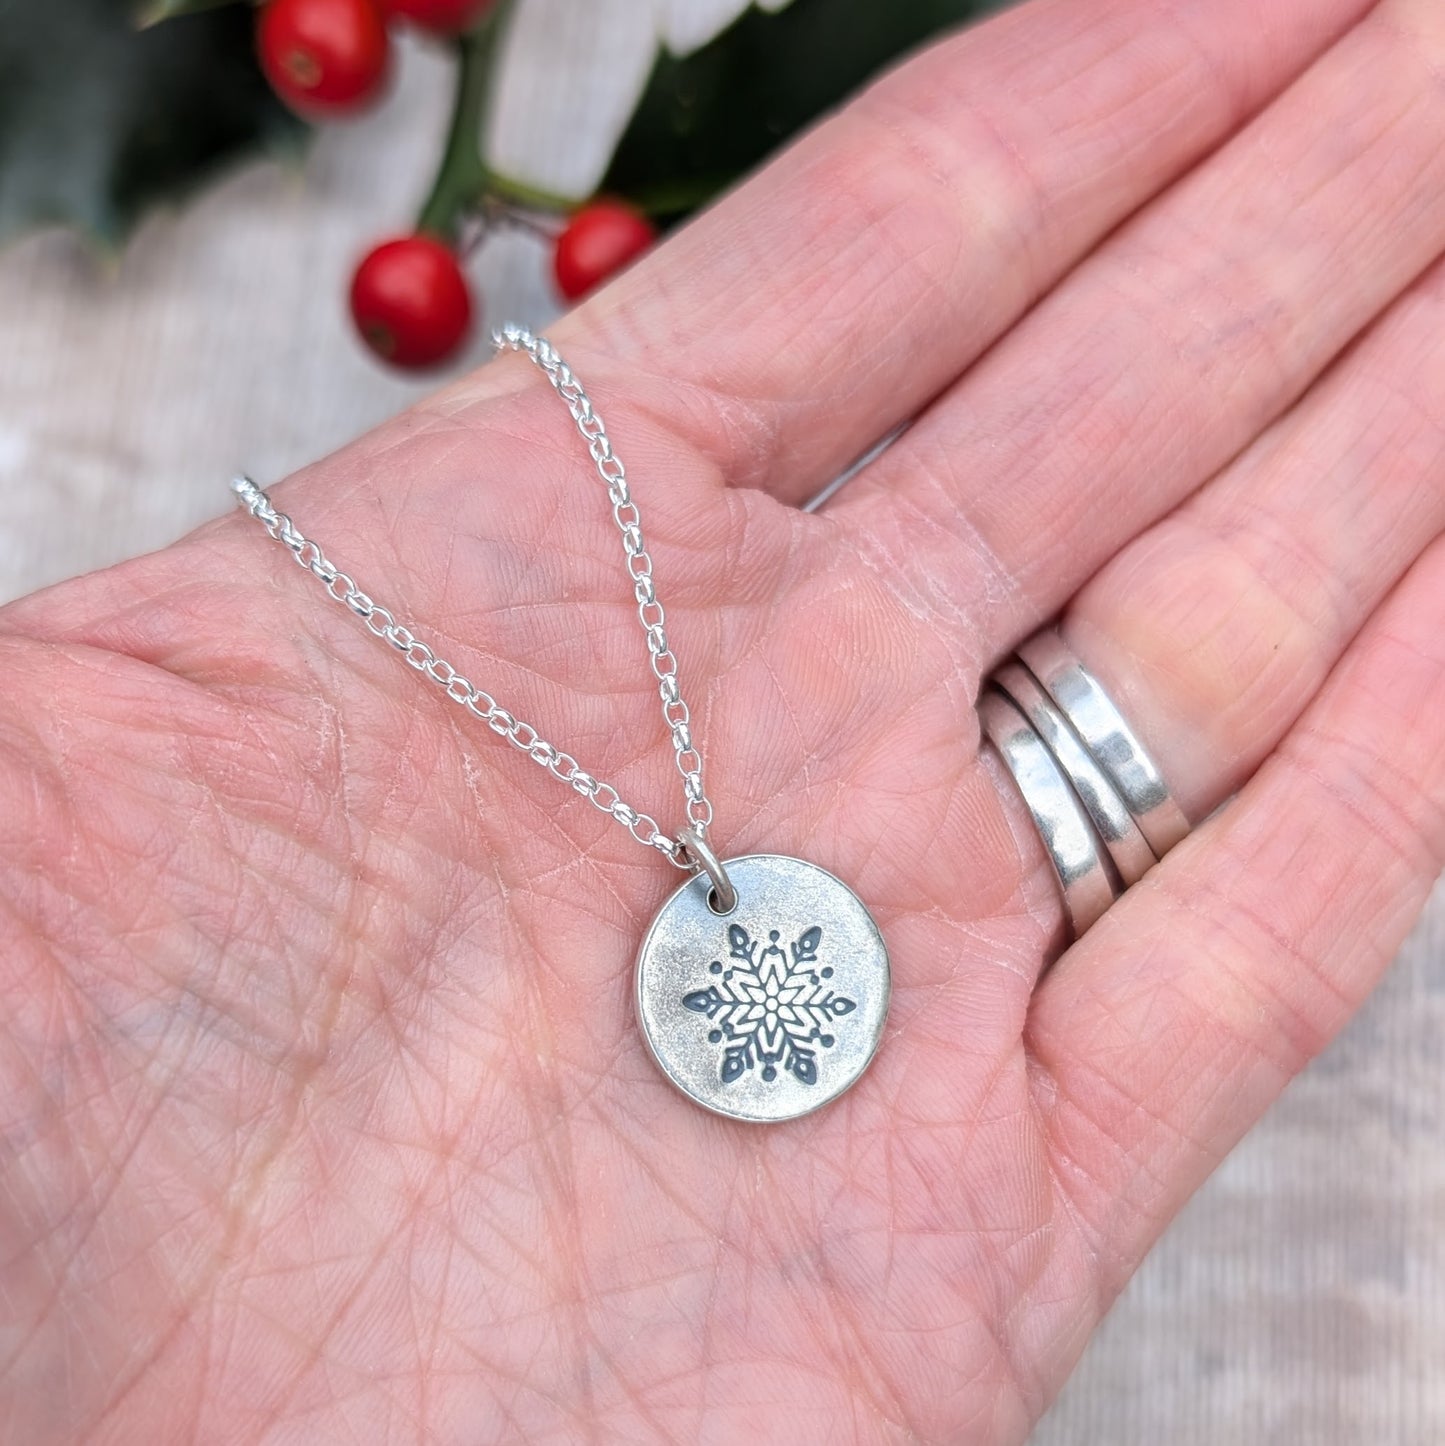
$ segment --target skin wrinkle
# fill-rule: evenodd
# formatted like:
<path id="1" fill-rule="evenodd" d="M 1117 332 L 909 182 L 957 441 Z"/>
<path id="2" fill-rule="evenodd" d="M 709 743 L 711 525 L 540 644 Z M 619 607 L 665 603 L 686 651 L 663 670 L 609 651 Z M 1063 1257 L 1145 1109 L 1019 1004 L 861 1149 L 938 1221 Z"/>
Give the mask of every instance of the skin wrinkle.
<path id="1" fill-rule="evenodd" d="M 877 524 L 859 535 L 857 561 L 872 574 L 878 586 L 892 585 L 899 603 L 919 622 L 933 620 L 938 599 L 922 586 L 914 569 L 899 567 L 895 559 L 900 555 L 907 555 L 909 548 L 904 541 L 904 513 L 918 511 L 917 506 L 910 496 L 904 496 L 888 509 L 888 516 L 878 518 Z M 963 608 L 950 599 L 937 610 L 943 620 L 960 618 Z M 920 461 L 918 476 L 923 483 L 927 481 L 927 464 Z M 930 525 L 924 516 L 917 519 L 926 527 Z"/>
<path id="2" fill-rule="evenodd" d="M 1158 32 L 1172 39 L 1181 35 L 1188 39 L 1188 56 L 1199 63 L 1209 75 L 1209 85 L 1201 89 L 1227 98 L 1226 114 L 1232 119 L 1225 133 L 1232 132 L 1247 119 L 1254 108 L 1253 86 L 1256 78 L 1251 76 L 1248 85 L 1234 74 L 1208 42 L 1215 38 L 1205 26 L 1196 31 L 1189 25 L 1199 10 L 1186 0 L 1154 0 L 1155 13 L 1170 24 Z M 1267 24 L 1270 17 L 1269 10 L 1262 10 L 1257 17 L 1260 23 Z M 1139 34 L 1151 33 L 1146 25 L 1139 25 Z"/>
<path id="3" fill-rule="evenodd" d="M 839 1342 L 848 1313 L 845 1307 L 831 1314 L 815 1312 L 812 1308 L 820 1282 L 820 1253 L 811 1238 L 804 1238 L 800 1229 L 787 1230 L 790 1222 L 787 1216 L 771 1216 L 757 1223 L 765 1232 L 771 1225 L 770 1262 L 786 1289 L 784 1304 L 786 1312 L 808 1335 L 811 1349 L 806 1356 L 790 1335 L 786 1348 L 787 1356 L 798 1361 L 818 1362 L 811 1368 L 826 1379 L 824 1362 L 831 1363 L 838 1373 L 848 1378 L 848 1400 L 855 1404 L 860 1394 L 877 1411 L 879 1404 L 865 1385 L 860 1392 L 859 1371 L 866 1367 L 867 1357 L 849 1358 Z M 776 1197 L 786 1189 L 786 1181 L 772 1177 L 766 1162 L 759 1162 L 766 1179 L 766 1193 Z"/>
<path id="4" fill-rule="evenodd" d="M 188 1313 L 188 1304 L 184 1301 L 179 1308 L 173 1311 L 170 1323 L 162 1328 L 146 1349 L 138 1354 L 133 1352 L 118 1374 L 118 1383 L 112 1394 L 102 1402 L 94 1424 L 104 1423 L 127 1399 L 148 1370 L 163 1359 L 171 1343 L 185 1325 Z M 36 1328 L 44 1324 L 50 1313 L 60 1305 L 60 1291 L 58 1287 L 55 1295 L 35 1324 Z M 101 1209 L 108 1201 L 104 1199 L 96 1203 Z M 119 1171 L 115 1183 L 119 1184 Z"/>
<path id="5" fill-rule="evenodd" d="M 1002 1341 L 995 1336 L 994 1340 L 995 1358 L 1000 1359 L 1005 1359 L 1005 1353 L 1002 1349 Z M 980 1367 L 979 1372 L 981 1376 L 985 1374 L 985 1368 Z M 1017 1382 L 1014 1382 L 1015 1390 L 1017 1390 Z M 894 1238 L 897 1238 L 897 1232 L 894 1232 Z M 861 1334 L 858 1339 L 861 1340 Z M 1011 1376 L 1011 1372 L 1007 1374 Z"/>
<path id="6" fill-rule="evenodd" d="M 1254 570 L 1273 599 L 1286 607 L 1307 633 L 1323 647 L 1330 638 L 1352 635 L 1351 620 L 1366 615 L 1371 600 L 1362 590 L 1360 576 L 1339 570 L 1304 526 L 1290 529 L 1283 514 L 1242 502 L 1243 517 L 1237 527 L 1221 520 L 1213 534 L 1248 563 L 1261 554 L 1275 565 L 1254 563 Z M 1287 569 L 1294 571 L 1288 581 L 1297 585 L 1298 598 L 1291 598 L 1284 585 Z M 1379 454 L 1366 462 L 1379 463 L 1385 459 Z"/>
<path id="7" fill-rule="evenodd" d="M 1348 1016 L 1343 990 L 1323 973 L 1309 964 L 1304 949 L 1298 945 L 1261 910 L 1232 897 L 1227 924 L 1217 918 L 1211 922 L 1211 932 L 1222 935 L 1230 947 L 1211 951 L 1209 956 L 1223 981 L 1238 986 L 1246 1003 L 1239 1013 L 1254 1013 L 1257 1007 L 1267 1007 L 1278 1029 L 1272 1031 L 1260 1025 L 1251 1041 L 1240 1037 L 1240 1045 L 1256 1049 L 1285 1078 L 1291 1077 L 1322 1049 Z M 1318 1005 L 1318 1023 L 1311 1023 L 1279 992 L 1270 978 L 1251 976 L 1230 961 L 1246 956 L 1237 941 L 1239 936 L 1251 943 L 1250 936 L 1262 936 L 1286 963 L 1281 975 L 1297 970 L 1311 981 L 1310 1006 Z M 1202 899 L 1190 899 L 1170 894 L 1173 905 L 1203 922 L 1210 920 L 1207 891 Z M 1275 1043 L 1288 1046 L 1284 1058 L 1273 1058 L 1268 1051 Z M 1220 1017 L 1215 1021 L 1231 1034 L 1240 1035 L 1230 1020 Z M 1160 886 L 1170 893 L 1166 882 Z"/>
<path id="8" fill-rule="evenodd" d="M 408 1293 L 407 1301 L 413 1336 L 417 1343 L 414 1368 L 409 1374 L 414 1386 L 418 1402 L 415 1424 L 420 1428 L 419 1435 L 425 1435 L 429 1414 L 427 1365 L 431 1352 L 423 1349 L 422 1342 L 430 1332 L 433 1351 L 439 1327 L 440 1311 L 435 1312 L 433 1321 L 429 1324 L 417 1311 L 416 1292 Z M 425 1182 L 419 1200 L 419 1212 L 426 1197 L 426 1185 L 434 1184 L 439 1178 L 449 1183 L 448 1167 L 452 1161 L 439 1152 L 429 1180 Z M 415 1239 L 416 1225 L 414 1219 L 408 1253 L 413 1259 L 418 1253 Z M 448 1263 L 451 1255 L 451 1244 L 449 1240 L 444 1249 Z M 446 1193 L 446 1206 L 451 1207 L 451 1192 L 449 1187 Z"/>
<path id="9" fill-rule="evenodd" d="M 167 981 L 184 993 L 190 993 L 222 1019 L 232 1019 L 237 1026 L 232 1043 L 250 1043 L 254 1049 L 258 1043 L 265 1049 L 267 1035 L 272 1028 L 272 1017 L 259 1009 L 240 1009 L 238 1003 L 224 1004 L 220 998 L 203 991 L 194 977 Z M 304 1006 L 298 1006 L 294 1013 L 299 1033 L 293 1037 L 278 1041 L 268 1052 L 278 1063 L 295 1058 L 305 1063 L 325 1056 L 324 1030 L 307 1030 L 310 1016 Z M 252 930 L 241 927 L 239 913 L 249 900 L 249 896 L 238 890 L 233 896 L 234 910 L 229 922 L 232 927 L 219 930 L 216 939 L 255 937 Z M 275 879 L 267 879 L 268 888 L 283 892 Z M 270 915 L 262 915 L 266 923 L 274 924 Z"/>
<path id="10" fill-rule="evenodd" d="M 1063 1108 L 1076 1111 L 1092 1128 L 1096 1136 L 1106 1139 L 1118 1138 L 1121 1123 L 1131 1124 L 1137 1128 L 1142 1120 L 1146 1125 L 1151 1146 L 1156 1146 L 1159 1137 L 1174 1137 L 1208 1160 L 1210 1167 L 1218 1163 L 1218 1153 L 1207 1150 L 1197 1139 L 1178 1135 L 1168 1111 L 1159 1109 L 1142 1096 L 1120 1088 L 1116 1081 L 1101 1073 L 1088 1082 L 1101 1087 L 1108 1096 L 1108 1113 L 1118 1117 L 1121 1104 L 1127 1112 L 1118 1123 L 1105 1124 L 1085 1108 L 1080 1095 L 1063 1097 Z M 1168 1198 L 1170 1182 L 1158 1172 L 1151 1159 L 1131 1154 L 1116 1161 L 1116 1166 L 1126 1167 L 1132 1188 L 1127 1194 L 1090 1176 L 1085 1177 L 1114 1203 L 1127 1199 L 1134 1218 L 1144 1221 L 1154 1233 L 1160 1230 L 1172 1213 L 1172 1204 L 1160 1209 L 1159 1200 Z M 1090 1223 L 1099 1240 L 1106 1239 L 1112 1221 Z M 1150 1190 L 1142 1195 L 1138 1188 L 1140 1179 L 1149 1185 Z M 1088 1217 L 1076 1195 L 1075 1202 L 1087 1221 Z"/>
<path id="11" fill-rule="evenodd" d="M 1029 1380 L 1033 1373 L 1026 1368 L 1017 1352 L 1008 1327 L 1009 1307 L 1000 1299 L 995 1299 L 991 1309 L 979 1312 L 979 1325 L 990 1335 L 995 1363 L 1003 1369 L 1002 1386 L 1020 1403 L 1030 1400 L 1040 1401 L 1041 1394 L 1038 1382 Z M 1031 1269 L 1026 1268 L 1022 1275 L 1011 1269 L 1007 1271 L 1013 1288 L 1015 1309 L 1022 1307 L 1037 1280 L 1050 1265 L 1052 1257 L 1052 1239 L 1044 1222 L 1026 1230 L 1021 1238 L 1016 1227 L 1006 1227 L 1002 1240 L 989 1239 L 991 1232 L 975 1228 L 973 1234 L 983 1245 L 975 1253 L 984 1257 L 990 1249 L 997 1249 L 1006 1266 L 1010 1248 L 1016 1249 L 1030 1237 L 1047 1242 L 1044 1249 L 1036 1254 Z M 990 1092 L 999 1075 L 1015 1070 L 1015 1060 L 1000 1063 L 994 1074 L 987 1082 Z M 1022 1117 L 1023 1110 L 1009 1111 Z M 960 1149 L 959 1158 L 970 1152 Z M 1009 1093 L 1015 1094 L 1014 1086 L 1010 1084 Z"/>
<path id="12" fill-rule="evenodd" d="M 229 1221 L 216 1260 L 224 1260 L 242 1236 L 250 1205 L 264 1189 L 268 1173 L 280 1154 L 290 1127 L 300 1115 L 301 1104 L 309 1079 L 303 1076 L 297 1083 L 289 1116 L 274 1133 L 274 1143 L 255 1163 L 250 1173 L 249 1188 L 233 1187 Z M 114 1411 L 138 1384 L 145 1370 L 157 1363 L 174 1335 L 192 1314 L 204 1286 L 187 1303 L 177 1319 L 175 1329 L 159 1342 L 153 1354 L 123 1387 L 118 1397 L 107 1403 L 107 1412 Z M 327 1021 L 323 1023 L 322 1036 L 324 1041 L 339 1004 L 339 994 Z M 312 1078 L 320 1067 L 319 1059 L 309 1074 Z"/>
<path id="13" fill-rule="evenodd" d="M 948 272 L 955 274 L 967 255 L 963 234 L 976 240 L 982 229 L 992 250 L 1023 262 L 1010 312 L 1018 315 L 1040 293 L 1048 268 L 1045 258 L 1049 242 L 1059 245 L 1051 224 L 1058 212 L 1057 198 L 1031 165 L 1023 150 L 985 106 L 967 103 L 944 124 L 893 97 L 885 83 L 864 93 L 852 114 L 877 126 L 873 144 L 885 137 L 891 149 L 881 170 L 896 170 L 887 162 L 905 161 L 904 171 L 934 196 L 935 204 L 924 203 L 923 211 L 950 216 L 954 225 L 949 228 L 959 239 L 949 256 Z M 958 178 L 938 156 L 950 153 L 969 156 L 970 186 L 962 208 Z M 867 235 L 880 225 L 886 235 L 899 210 L 895 207 L 872 208 L 861 206 Z M 979 204 L 999 195 L 992 206 Z"/>
<path id="14" fill-rule="evenodd" d="M 136 952 L 134 942 L 130 946 L 132 956 L 136 963 L 143 963 L 145 957 L 143 953 Z M 134 931 L 129 929 L 129 932 L 134 940 Z"/>
<path id="15" fill-rule="evenodd" d="M 353 1273 L 353 1283 L 343 1291 L 329 1311 L 314 1348 L 301 1352 L 301 1363 L 293 1369 L 291 1384 L 281 1390 L 270 1409 L 267 1425 L 273 1425 L 279 1422 L 289 1400 L 301 1389 L 305 1376 L 315 1368 L 327 1363 L 332 1341 L 365 1293 L 367 1279 L 374 1274 L 390 1242 L 383 1235 Z"/>
<path id="16" fill-rule="evenodd" d="M 1176 1188 L 1146 1163 L 1129 1158 L 1123 1171 L 1116 1160 L 1112 1173 L 1120 1178 L 1108 1181 L 1084 1166 L 1082 1155 L 1077 1153 L 1070 1159 L 1076 1179 L 1059 1172 L 1060 1189 L 1068 1193 L 1074 1218 L 1081 1223 L 1093 1257 L 1101 1264 L 1097 1275 L 1100 1306 L 1105 1311 L 1129 1278 L 1128 1257 L 1110 1248 L 1111 1239 L 1123 1239 L 1126 1235 L 1154 1239 L 1162 1232 L 1178 1205 L 1172 1196 Z M 1054 1124 L 1074 1111 L 1078 1118 L 1070 1123 L 1086 1122 L 1095 1141 L 1112 1142 L 1113 1132 L 1081 1108 L 1078 1099 L 1064 1098 Z M 1181 1142 L 1192 1150 L 1201 1170 L 1211 1170 L 1218 1164 L 1223 1152 L 1206 1148 L 1200 1142 L 1186 1139 Z M 1107 1209 L 1100 1218 L 1093 1217 L 1081 1197 L 1084 1189 L 1107 1200 Z M 1171 1131 L 1168 1119 L 1152 1117 L 1146 1107 L 1134 1101 L 1136 1117 L 1147 1118 L 1162 1135 Z M 1147 1196 L 1138 1189 L 1142 1180 L 1151 1187 Z M 1119 1188 L 1122 1179 L 1131 1186 L 1127 1194 Z"/>
<path id="17" fill-rule="evenodd" d="M 855 1412 L 862 1406 L 866 1411 L 869 1419 L 877 1421 L 907 1423 L 907 1407 L 897 1386 L 889 1384 L 885 1376 L 875 1368 L 867 1370 L 862 1386 L 856 1384 L 850 1389 L 849 1402 Z M 866 1366 L 870 1365 L 869 1339 L 871 1334 L 868 1322 L 847 1311 L 838 1311 L 838 1319 L 844 1328 L 845 1341 L 841 1350 L 833 1356 L 845 1370 L 850 1362 L 861 1362 Z"/>
<path id="18" fill-rule="evenodd" d="M 203 1306 L 211 1311 L 208 1328 L 198 1331 L 201 1347 L 201 1357 L 195 1372 L 194 1399 L 197 1403 L 188 1413 L 188 1440 L 195 1446 L 202 1446 L 202 1424 L 199 1402 L 204 1399 L 210 1382 L 221 1377 L 232 1356 L 235 1342 L 234 1318 L 230 1330 L 215 1315 L 216 1295 L 212 1293 Z M 214 1343 L 217 1337 L 222 1337 L 218 1369 L 218 1354 Z"/>
<path id="19" fill-rule="evenodd" d="M 1432 860 L 1430 844 L 1418 838 L 1419 822 L 1415 815 L 1419 805 L 1417 780 L 1372 749 L 1369 744 L 1314 727 L 1302 734 L 1296 742 L 1274 755 L 1278 761 L 1331 794 L 1331 801 L 1348 815 L 1351 823 L 1363 829 L 1376 843 L 1382 845 L 1407 875 L 1427 867 Z M 1346 758 L 1355 753 L 1369 764 L 1369 782 L 1366 786 L 1356 779 L 1354 788 L 1347 792 L 1311 767 L 1305 752 L 1306 743 L 1316 748 L 1322 743 L 1328 746 L 1333 758 Z M 1410 798 L 1415 807 L 1392 798 L 1380 785 L 1386 777 L 1402 799 Z M 1385 817 L 1378 818 L 1358 800 L 1366 795 Z M 1411 858 L 1411 843 L 1416 845 Z"/>
<path id="20" fill-rule="evenodd" d="M 565 1131 L 565 1109 L 557 1087 L 551 1083 L 545 1073 L 537 1073 L 522 1094 L 522 1104 L 532 1125 L 532 1133 L 537 1143 L 539 1162 L 543 1175 L 558 1180 L 559 1161 L 553 1135 Z M 583 1336 L 583 1326 L 577 1319 L 573 1303 L 576 1295 L 567 1296 L 554 1278 L 548 1281 L 553 1308 L 560 1311 L 571 1340 L 571 1358 L 575 1365 L 580 1359 L 579 1347 Z M 537 1033 L 544 1037 L 547 1031 L 548 1011 L 537 990 L 533 989 L 528 995 L 529 1013 Z M 565 1229 L 558 1239 L 564 1257 L 572 1244 L 571 1233 Z M 542 1201 L 542 1211 L 549 1213 L 549 1202 L 544 1190 Z M 566 1407 L 566 1413 L 576 1424 L 575 1407 Z M 575 1269 L 571 1262 L 563 1262 L 569 1276 Z M 538 1275 L 547 1278 L 547 1272 L 538 1262 Z M 576 1379 L 568 1384 L 575 1389 Z"/>
<path id="21" fill-rule="evenodd" d="M 1235 557 L 1242 566 L 1252 588 L 1266 600 L 1263 610 L 1271 619 L 1281 610 L 1306 639 L 1301 655 L 1325 656 L 1333 641 L 1352 635 L 1345 619 L 1362 615 L 1361 606 L 1347 607 L 1348 583 L 1330 565 L 1331 560 L 1311 551 L 1300 530 L 1291 534 L 1286 518 L 1258 510 L 1255 516 L 1244 519 L 1239 526 L 1213 526 L 1205 519 L 1195 519 L 1193 524 L 1212 549 Z M 1311 575 L 1307 578 L 1285 577 L 1274 555 L 1284 553 Z M 1321 608 L 1309 606 L 1323 596 L 1328 619 L 1321 621 Z M 1261 554 L 1269 556 L 1273 565 L 1264 567 L 1258 560 Z M 1313 594 L 1307 593 L 1310 581 L 1317 585 Z M 1241 599 L 1241 610 L 1254 601 Z"/>
<path id="22" fill-rule="evenodd" d="M 499 772 L 498 764 L 503 767 L 510 766 L 517 762 L 521 762 L 521 759 L 512 759 L 505 753 L 499 753 L 499 758 L 495 759 L 491 762 L 486 762 L 482 755 L 479 755 L 479 765 L 491 772 Z M 461 720 L 453 718 L 453 711 L 443 703 L 451 728 L 451 736 L 460 738 L 462 736 L 457 727 Z M 542 679 L 542 674 L 534 674 L 534 677 Z M 547 683 L 551 683 L 550 677 L 546 679 Z M 613 772 L 609 768 L 607 772 Z M 512 781 L 508 778 L 508 784 Z M 397 751 L 401 754 L 401 749 Z M 506 758 L 506 762 L 501 761 Z M 555 688 L 558 685 L 553 684 Z"/>
<path id="23" fill-rule="evenodd" d="M 75 1200 L 53 1224 L 57 1234 L 70 1235 L 69 1226 L 83 1204 L 91 1206 L 91 1221 L 82 1224 L 67 1242 L 67 1251 L 51 1272 L 53 1283 L 47 1296 L 31 1319 L 32 1332 L 38 1331 L 61 1305 L 65 1278 L 72 1272 L 104 1210 L 118 1186 L 125 1167 L 133 1157 L 142 1135 L 162 1104 L 158 1100 L 146 1114 L 137 1130 L 127 1118 L 121 1121 L 122 1135 L 130 1134 L 131 1138 L 118 1155 L 105 1147 L 104 1169 L 86 1201 Z M 13 1370 L 34 1342 L 34 1333 L 17 1343 L 14 1351 L 0 1366 L 3 1371 Z"/>
<path id="24" fill-rule="evenodd" d="M 917 277 L 912 305 L 899 312 L 898 323 L 914 332 L 927 331 L 932 258 L 941 253 L 954 263 L 944 273 L 958 276 L 957 263 L 964 251 L 955 193 L 931 165 L 921 144 L 910 145 L 889 122 L 881 102 L 870 111 L 867 92 L 841 122 L 862 135 L 840 138 L 839 148 L 826 158 L 814 158 L 805 176 L 811 231 L 835 236 L 836 265 L 815 272 L 793 301 L 807 319 L 809 368 L 837 374 L 837 362 L 855 343 L 849 322 L 880 276 Z M 863 391 L 867 373 L 837 400 L 845 412 Z M 915 202 L 919 193 L 943 202 L 947 210 Z M 831 479 L 814 468 L 807 479 L 817 486 Z M 890 415 L 878 436 L 904 418 Z M 775 455 L 782 456 L 781 444 L 775 439 Z M 865 447 L 878 438 L 863 438 Z"/>
<path id="25" fill-rule="evenodd" d="M 429 1320 L 417 1314 L 413 1304 L 412 1316 L 418 1345 L 414 1373 L 415 1388 L 420 1405 L 418 1416 L 419 1436 L 435 1439 L 441 1434 L 441 1425 L 436 1415 L 429 1388 L 430 1368 L 437 1359 L 446 1311 L 447 1282 L 452 1272 L 456 1248 L 454 1232 L 445 1235 L 440 1272 L 442 1283 L 440 1296 Z M 456 1193 L 450 1171 L 443 1171 L 446 1190 L 444 1206 L 446 1219 L 455 1220 L 457 1216 Z"/>

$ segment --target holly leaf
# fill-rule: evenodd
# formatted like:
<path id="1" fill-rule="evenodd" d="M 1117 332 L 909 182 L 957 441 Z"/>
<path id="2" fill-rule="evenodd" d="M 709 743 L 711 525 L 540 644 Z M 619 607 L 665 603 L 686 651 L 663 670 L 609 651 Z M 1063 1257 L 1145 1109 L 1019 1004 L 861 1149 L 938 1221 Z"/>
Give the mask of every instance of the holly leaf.
<path id="1" fill-rule="evenodd" d="M 240 0 L 143 0 L 138 9 L 133 12 L 136 26 L 143 28 L 180 15 L 209 10 L 240 3 Z"/>
<path id="2" fill-rule="evenodd" d="M 149 206 L 189 194 L 224 165 L 256 149 L 297 151 L 307 130 L 271 93 L 254 59 L 253 14 L 248 5 L 188 14 L 153 28 L 137 29 L 129 0 L 0 0 L 0 241 L 37 225 L 74 225 L 112 247 L 121 241 Z"/>
<path id="3" fill-rule="evenodd" d="M 785 140 L 852 93 L 887 64 L 941 32 L 1000 8 L 1007 0 L 793 0 L 785 9 L 770 14 L 751 7 L 709 43 L 683 57 L 661 51 L 642 97 L 615 152 L 599 191 L 627 198 L 661 222 L 682 218 L 754 167 Z"/>

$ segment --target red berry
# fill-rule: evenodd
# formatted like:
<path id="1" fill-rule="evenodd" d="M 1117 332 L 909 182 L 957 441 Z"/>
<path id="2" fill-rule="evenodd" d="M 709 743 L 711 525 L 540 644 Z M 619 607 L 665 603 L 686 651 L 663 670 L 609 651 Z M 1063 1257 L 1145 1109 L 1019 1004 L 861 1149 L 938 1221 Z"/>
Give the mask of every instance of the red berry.
<path id="1" fill-rule="evenodd" d="M 458 348 L 471 328 L 472 304 L 468 283 L 455 254 L 441 242 L 429 236 L 418 234 L 383 242 L 364 257 L 354 274 L 350 294 L 351 314 L 363 338 L 374 352 L 396 366 L 408 368 L 426 367 L 443 361 Z"/>
<path id="2" fill-rule="evenodd" d="M 389 69 L 390 50 L 388 34 L 375 0 L 269 0 L 258 14 L 257 45 L 261 66 L 276 93 L 292 108 L 311 117 L 339 116 L 359 109 L 381 92 Z"/>
<path id="3" fill-rule="evenodd" d="M 485 12 L 492 8 L 497 0 L 380 0 L 388 16 L 406 21 L 419 28 L 433 34 L 449 36 L 460 34 L 472 28 Z"/>
<path id="4" fill-rule="evenodd" d="M 602 199 L 590 203 L 575 212 L 557 239 L 554 257 L 554 273 L 559 290 L 567 300 L 575 300 L 587 294 L 651 246 L 657 235 L 656 229 L 643 215 L 624 202 Z"/>

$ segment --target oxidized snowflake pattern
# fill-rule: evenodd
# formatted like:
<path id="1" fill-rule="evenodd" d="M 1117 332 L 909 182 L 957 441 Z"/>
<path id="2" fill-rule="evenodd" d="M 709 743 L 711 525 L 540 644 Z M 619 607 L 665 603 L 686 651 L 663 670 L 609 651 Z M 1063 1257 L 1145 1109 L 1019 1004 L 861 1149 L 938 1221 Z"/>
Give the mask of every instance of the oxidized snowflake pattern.
<path id="1" fill-rule="evenodd" d="M 708 1040 L 726 1046 L 719 1072 L 722 1083 L 731 1083 L 757 1067 L 764 1081 L 775 1081 L 780 1067 L 808 1086 L 817 1083 L 817 1047 L 830 1048 L 836 1041 L 827 1026 L 856 1009 L 855 1000 L 834 992 L 828 984 L 834 969 L 816 966 L 822 927 L 810 927 L 784 949 L 778 929 L 770 931 L 765 945 L 737 923 L 728 927 L 731 965 L 715 960 L 708 967 L 717 980 L 707 988 L 684 995 L 683 1006 L 713 1021 Z"/>

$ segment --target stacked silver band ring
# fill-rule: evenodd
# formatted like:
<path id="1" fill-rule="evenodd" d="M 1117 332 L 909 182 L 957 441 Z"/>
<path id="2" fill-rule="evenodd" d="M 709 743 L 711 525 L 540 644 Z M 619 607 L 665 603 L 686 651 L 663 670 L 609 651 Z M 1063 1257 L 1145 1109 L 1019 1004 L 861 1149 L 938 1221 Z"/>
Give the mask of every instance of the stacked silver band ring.
<path id="1" fill-rule="evenodd" d="M 1075 937 L 1085 932 L 1123 890 L 1134 883 L 1189 831 L 1188 823 L 1157 767 L 1109 694 L 1066 645 L 1057 631 L 1049 628 L 1028 640 L 991 678 L 978 705 L 982 729 L 1016 783 L 1043 840 L 1061 884 L 1068 919 Z"/>

